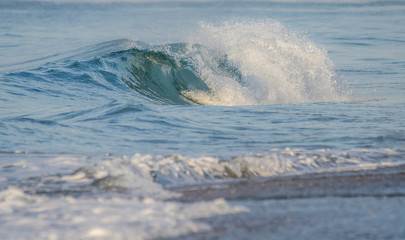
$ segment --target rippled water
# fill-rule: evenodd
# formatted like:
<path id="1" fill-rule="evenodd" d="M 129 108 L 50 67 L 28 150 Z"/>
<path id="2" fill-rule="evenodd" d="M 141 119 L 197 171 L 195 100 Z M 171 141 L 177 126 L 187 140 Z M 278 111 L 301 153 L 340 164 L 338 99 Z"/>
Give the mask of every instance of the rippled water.
<path id="1" fill-rule="evenodd" d="M 166 188 L 244 178 L 296 175 L 321 171 L 334 172 L 400 165 L 404 163 L 405 121 L 405 6 L 402 2 L 316 3 L 237 2 L 131 3 L 84 3 L 1 1 L 0 6 L 0 199 L 1 222 L 7 223 L 0 230 L 12 238 L 23 239 L 33 230 L 40 231 L 38 238 L 68 238 L 76 235 L 72 229 L 77 228 L 80 236 L 126 238 L 136 231 L 140 238 L 172 237 L 192 232 L 208 231 L 211 227 L 194 219 L 250 211 L 245 207 L 232 205 L 223 200 L 207 201 L 190 205 L 169 200 L 177 196 Z M 59 224 L 54 230 L 48 227 L 56 220 Z M 123 224 L 120 219 L 136 215 Z"/>

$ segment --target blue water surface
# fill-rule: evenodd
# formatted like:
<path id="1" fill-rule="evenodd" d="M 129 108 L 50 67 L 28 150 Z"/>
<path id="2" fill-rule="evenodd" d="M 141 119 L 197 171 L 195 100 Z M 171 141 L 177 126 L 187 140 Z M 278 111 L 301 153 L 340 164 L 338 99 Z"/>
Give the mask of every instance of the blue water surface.
<path id="1" fill-rule="evenodd" d="M 359 4 L 303 3 L 195 2 L 183 3 L 81 3 L 2 1 L 0 11 L 0 135 L 0 151 L 5 152 L 24 151 L 29 152 L 82 154 L 86 155 L 112 153 L 117 154 L 173 154 L 225 156 L 261 152 L 276 148 L 298 148 L 311 149 L 402 148 L 405 140 L 404 108 L 405 104 L 405 33 L 403 28 L 405 20 L 405 5 L 401 2 L 385 2 Z M 127 82 L 131 79 L 130 63 L 119 60 L 133 54 L 127 49 L 144 44 L 150 46 L 188 42 L 189 37 L 201 23 L 220 25 L 225 21 L 244 22 L 260 21 L 270 19 L 277 21 L 306 39 L 310 39 L 320 48 L 325 49 L 336 68 L 336 73 L 354 95 L 347 101 L 321 101 L 245 106 L 212 106 L 191 104 L 159 96 L 165 91 L 144 93 Z"/>

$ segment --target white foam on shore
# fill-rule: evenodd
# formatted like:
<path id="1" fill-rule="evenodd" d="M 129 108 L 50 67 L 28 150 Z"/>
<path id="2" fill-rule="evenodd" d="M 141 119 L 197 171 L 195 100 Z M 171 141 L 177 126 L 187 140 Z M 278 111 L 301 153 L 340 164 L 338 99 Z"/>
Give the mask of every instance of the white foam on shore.
<path id="1" fill-rule="evenodd" d="M 7 239 L 155 239 L 161 237 L 173 237 L 189 233 L 193 233 L 210 230 L 210 226 L 196 219 L 219 215 L 246 212 L 247 208 L 230 206 L 227 202 L 221 199 L 205 202 L 188 204 L 166 201 L 159 201 L 152 198 L 111 197 L 107 198 L 99 197 L 88 197 L 76 198 L 69 196 L 56 198 L 27 194 L 17 188 L 10 188 L 0 192 L 0 219 L 2 223 L 0 227 L 2 238 Z"/>
<path id="2" fill-rule="evenodd" d="M 345 171 L 368 170 L 377 168 L 405 164 L 401 155 L 405 150 L 397 149 L 355 149 L 344 151 L 340 150 L 320 149 L 316 150 L 296 149 L 284 148 L 286 149 L 273 149 L 267 152 L 263 153 L 241 155 L 226 159 L 210 156 L 193 157 L 176 154 L 165 156 L 157 156 L 136 154 L 132 157 L 109 157 L 91 164 L 74 169 L 70 173 L 59 176 L 42 176 L 42 189 L 55 189 L 51 182 L 58 182 L 66 191 L 73 190 L 87 191 L 92 188 L 129 193 L 132 197 L 145 198 L 151 198 L 162 200 L 175 198 L 176 194 L 166 190 L 166 187 L 206 183 L 210 183 L 218 181 L 245 178 L 278 176 L 283 175 L 295 175 L 318 172 L 336 172 Z"/>
<path id="3" fill-rule="evenodd" d="M 108 164 L 112 168 L 117 170 L 122 163 L 127 167 L 134 166 L 143 169 L 143 172 L 151 175 L 154 181 L 166 186 L 201 183 L 227 179 L 276 176 L 287 174 L 302 174 L 314 172 L 325 172 L 330 171 L 335 172 L 353 170 L 362 170 L 373 169 L 384 166 L 392 166 L 405 163 L 400 157 L 403 150 L 385 149 L 355 149 L 347 151 L 324 149 L 315 150 L 295 149 L 285 148 L 287 149 L 273 149 L 266 153 L 241 155 L 228 159 L 222 159 L 215 157 L 208 156 L 198 157 L 188 157 L 177 154 L 166 156 L 154 156 L 137 154 L 130 159 L 124 160 L 120 163 L 117 161 L 118 166 L 114 167 Z M 92 167 L 105 169 L 105 165 L 101 164 Z M 94 168 L 92 171 L 97 172 Z"/>
<path id="4" fill-rule="evenodd" d="M 201 221 L 201 219 L 239 213 L 245 213 L 250 210 L 241 204 L 230 203 L 222 199 L 191 203 L 176 202 L 177 195 L 163 187 L 207 183 L 218 183 L 235 178 L 249 178 L 257 176 L 273 176 L 287 174 L 300 174 L 310 172 L 358 170 L 403 164 L 403 149 L 354 149 L 346 151 L 325 149 L 311 150 L 285 148 L 287 149 L 274 149 L 262 154 L 248 154 L 227 159 L 208 156 L 190 157 L 177 154 L 167 156 L 135 155 L 131 157 L 118 157 L 110 156 L 88 159 L 81 157 L 34 155 L 27 154 L 3 156 L 4 165 L 0 166 L 0 170 L 5 179 L 0 182 L 0 233 L 6 239 L 154 239 L 162 237 L 176 237 L 184 234 L 199 233 L 212 230 L 211 226 Z"/>

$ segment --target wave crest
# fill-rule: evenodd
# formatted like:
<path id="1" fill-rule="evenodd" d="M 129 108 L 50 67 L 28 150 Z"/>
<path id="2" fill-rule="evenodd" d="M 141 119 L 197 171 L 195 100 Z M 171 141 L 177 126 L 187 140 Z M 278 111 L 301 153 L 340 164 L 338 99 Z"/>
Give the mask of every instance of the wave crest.
<path id="1" fill-rule="evenodd" d="M 202 24 L 199 33 L 189 39 L 189 43 L 172 44 L 152 47 L 145 50 L 135 49 L 131 50 L 132 55 L 129 59 L 129 77 L 123 79 L 126 84 L 138 92 L 153 99 L 167 103 L 182 104 L 233 105 L 253 105 L 329 101 L 343 101 L 348 99 L 350 92 L 343 82 L 336 76 L 334 65 L 327 55 L 326 50 L 319 48 L 311 41 L 292 32 L 273 20 L 250 22 L 227 22 L 220 26 Z"/>
<path id="2" fill-rule="evenodd" d="M 89 60 L 77 60 L 77 55 L 61 63 L 49 64 L 34 71 L 35 75 L 39 71 L 41 77 L 60 80 L 75 79 L 106 89 L 130 92 L 137 102 L 145 101 L 161 104 L 245 105 L 259 105 L 330 101 L 350 101 L 350 90 L 335 73 L 335 68 L 324 49 L 319 48 L 311 41 L 294 33 L 275 21 L 265 20 L 248 22 L 244 21 L 234 22 L 226 22 L 218 26 L 202 23 L 199 32 L 188 38 L 186 43 L 176 43 L 157 46 L 151 46 L 145 43 L 126 40 L 116 40 L 84 49 L 86 51 L 78 56 L 86 59 L 89 53 L 99 55 Z M 50 68 L 59 70 L 51 73 Z"/>

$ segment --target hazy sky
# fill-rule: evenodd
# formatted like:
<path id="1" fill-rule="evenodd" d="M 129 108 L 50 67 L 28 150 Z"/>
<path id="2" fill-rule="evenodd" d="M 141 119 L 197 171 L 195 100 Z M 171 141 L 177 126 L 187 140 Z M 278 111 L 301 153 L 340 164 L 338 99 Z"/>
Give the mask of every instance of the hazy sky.
<path id="1" fill-rule="evenodd" d="M 250 1 L 248 0 L 173 0 L 120 0 L 27 0 L 30 1 L 40 1 L 61 2 L 222 2 L 243 1 Z M 377 2 L 380 0 L 254 0 L 252 1 L 261 2 L 315 2 L 320 3 L 325 2 L 325 3 L 329 2 L 334 3 L 360 3 Z M 19 1 L 23 1 L 25 0 L 21 0 Z"/>

